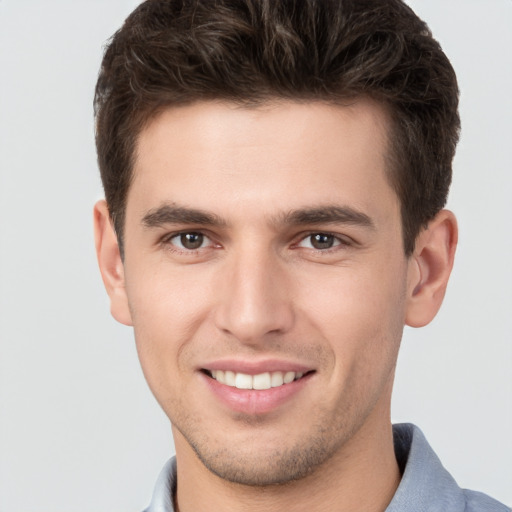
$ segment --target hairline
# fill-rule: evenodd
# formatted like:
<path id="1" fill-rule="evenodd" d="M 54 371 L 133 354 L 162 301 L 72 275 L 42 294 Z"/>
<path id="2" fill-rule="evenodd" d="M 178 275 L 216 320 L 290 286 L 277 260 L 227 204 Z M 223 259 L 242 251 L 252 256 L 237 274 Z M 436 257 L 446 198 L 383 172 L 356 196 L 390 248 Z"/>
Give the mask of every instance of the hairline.
<path id="1" fill-rule="evenodd" d="M 134 111 L 132 127 L 131 147 L 128 170 L 128 181 L 121 207 L 118 211 L 109 211 L 117 238 L 121 256 L 124 260 L 124 240 L 126 220 L 126 211 L 129 194 L 134 180 L 140 139 L 144 130 L 160 116 L 167 112 L 195 105 L 217 103 L 236 107 L 247 110 L 256 110 L 277 106 L 284 103 L 293 104 L 320 104 L 336 107 L 349 107 L 359 101 L 369 101 L 378 107 L 383 113 L 385 124 L 383 132 L 384 136 L 385 151 L 383 157 L 385 168 L 385 178 L 399 201 L 400 211 L 401 236 L 404 253 L 409 256 L 412 251 L 407 249 L 406 241 L 404 203 L 400 195 L 398 188 L 400 169 L 399 157 L 400 145 L 395 144 L 399 129 L 395 116 L 394 108 L 389 101 L 369 94 L 340 95 L 337 99 L 297 95 L 297 97 L 267 94 L 257 98 L 234 98 L 224 97 L 198 98 L 171 104 L 164 104 Z"/>

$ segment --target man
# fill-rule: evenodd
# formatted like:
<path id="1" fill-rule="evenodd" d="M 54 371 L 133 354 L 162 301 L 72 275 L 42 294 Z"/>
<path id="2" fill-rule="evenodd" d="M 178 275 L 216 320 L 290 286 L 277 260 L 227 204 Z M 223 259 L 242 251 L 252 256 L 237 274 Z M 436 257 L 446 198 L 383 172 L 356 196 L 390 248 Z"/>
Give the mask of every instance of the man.
<path id="1" fill-rule="evenodd" d="M 134 328 L 137 348 L 147 382 L 172 423 L 177 456 L 163 469 L 149 511 L 255 510 L 410 511 L 504 511 L 509 509 L 483 494 L 461 490 L 443 467 L 416 426 L 390 424 L 390 404 L 394 370 L 404 325 L 423 326 L 434 318 L 443 300 L 458 238 L 454 214 L 444 209 L 459 126 L 457 82 L 452 67 L 424 23 L 399 0 L 386 1 L 148 0 L 139 6 L 113 38 L 105 54 L 96 92 L 98 157 L 106 198 L 95 207 L 96 245 L 100 267 L 115 319 Z"/>

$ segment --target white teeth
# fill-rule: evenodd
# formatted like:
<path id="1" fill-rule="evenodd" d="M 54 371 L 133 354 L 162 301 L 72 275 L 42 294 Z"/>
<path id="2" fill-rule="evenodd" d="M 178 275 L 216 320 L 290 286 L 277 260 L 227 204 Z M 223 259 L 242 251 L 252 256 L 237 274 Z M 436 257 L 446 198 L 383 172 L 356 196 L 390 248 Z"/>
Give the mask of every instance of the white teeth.
<path id="1" fill-rule="evenodd" d="M 271 386 L 274 387 L 278 387 L 284 384 L 283 376 L 283 372 L 273 372 L 271 376 Z"/>
<path id="2" fill-rule="evenodd" d="M 291 382 L 295 379 L 295 372 L 286 372 L 283 378 L 285 384 L 287 384 Z"/>
<path id="3" fill-rule="evenodd" d="M 255 375 L 251 375 L 242 373 L 238 373 L 227 370 L 211 370 L 211 376 L 219 382 L 228 386 L 240 389 L 245 389 L 266 390 L 274 387 L 278 387 L 292 382 L 299 379 L 303 376 L 303 372 L 267 372 Z"/>
<path id="4" fill-rule="evenodd" d="M 271 387 L 271 378 L 270 373 L 266 373 L 260 374 L 253 376 L 253 386 L 252 384 L 253 389 L 260 390 L 270 389 Z"/>
<path id="5" fill-rule="evenodd" d="M 250 375 L 245 374 L 241 373 L 237 373 L 235 379 L 235 387 L 239 389 L 252 389 L 253 387 L 253 377 Z"/>
<path id="6" fill-rule="evenodd" d="M 225 371 L 225 379 L 224 384 L 229 385 L 227 386 L 235 387 L 236 380 L 236 376 L 234 372 L 230 371 Z"/>

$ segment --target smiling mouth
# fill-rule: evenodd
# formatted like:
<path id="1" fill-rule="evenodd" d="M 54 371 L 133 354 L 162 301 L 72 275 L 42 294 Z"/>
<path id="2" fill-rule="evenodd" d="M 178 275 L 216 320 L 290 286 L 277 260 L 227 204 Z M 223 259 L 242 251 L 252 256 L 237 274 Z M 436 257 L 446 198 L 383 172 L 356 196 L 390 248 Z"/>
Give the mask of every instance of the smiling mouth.
<path id="1" fill-rule="evenodd" d="M 278 371 L 270 372 L 266 372 L 254 375 L 246 374 L 240 372 L 236 372 L 228 370 L 204 370 L 205 374 L 220 383 L 233 388 L 248 390 L 265 390 L 280 387 L 301 379 L 305 376 L 314 372 L 310 371 L 305 373 L 289 371 L 285 372 Z"/>

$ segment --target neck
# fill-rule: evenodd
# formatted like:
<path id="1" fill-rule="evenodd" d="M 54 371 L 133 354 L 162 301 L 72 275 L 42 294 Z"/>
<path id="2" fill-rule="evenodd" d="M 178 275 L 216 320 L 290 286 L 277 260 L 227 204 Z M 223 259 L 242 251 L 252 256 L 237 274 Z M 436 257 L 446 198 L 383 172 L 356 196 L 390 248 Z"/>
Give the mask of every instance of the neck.
<path id="1" fill-rule="evenodd" d="M 181 434 L 175 431 L 178 475 L 178 487 L 176 503 L 176 510 L 180 512 L 190 512 L 200 510 L 222 510 L 226 512 L 237 512 L 241 510 L 249 512 L 274 512 L 285 510 L 292 512 L 308 512 L 312 510 L 335 510 L 339 512 L 346 512 L 357 510 L 363 512 L 383 512 L 393 497 L 400 480 L 400 475 L 394 452 L 392 430 L 389 416 L 384 416 L 387 421 L 375 426 L 370 418 L 340 451 L 332 456 L 327 462 L 303 479 L 285 484 L 262 487 L 254 487 L 231 483 L 219 478 L 204 467 Z M 375 416 L 382 418 L 382 414 Z"/>

